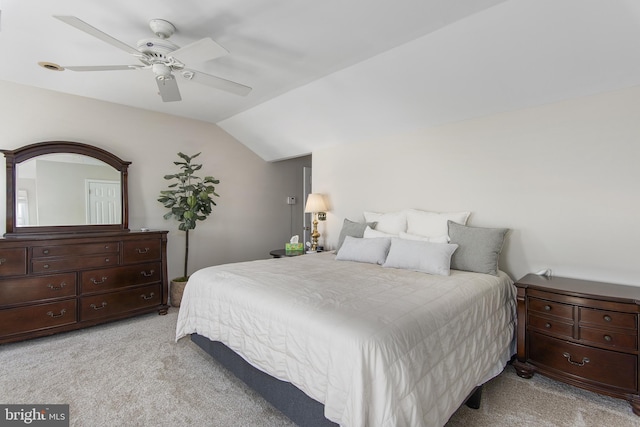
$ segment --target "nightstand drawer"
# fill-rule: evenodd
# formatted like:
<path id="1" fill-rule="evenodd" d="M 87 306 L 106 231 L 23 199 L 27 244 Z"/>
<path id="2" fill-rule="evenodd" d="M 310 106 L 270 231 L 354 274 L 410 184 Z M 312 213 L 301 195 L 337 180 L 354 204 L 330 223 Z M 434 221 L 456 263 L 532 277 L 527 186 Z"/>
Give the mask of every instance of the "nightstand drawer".
<path id="1" fill-rule="evenodd" d="M 533 332 L 529 336 L 529 359 L 532 364 L 544 366 L 546 370 L 554 371 L 564 376 L 570 375 L 579 377 L 582 382 L 601 385 L 605 385 L 633 393 L 637 391 L 637 371 L 638 361 L 636 355 L 594 348 L 557 339 Z"/>
<path id="2" fill-rule="evenodd" d="M 537 316 L 538 315 L 529 314 L 528 323 L 529 328 L 539 330 L 540 332 L 569 338 L 573 338 L 573 323 L 563 322 L 553 318 Z"/>
<path id="3" fill-rule="evenodd" d="M 580 330 L 580 340 L 586 342 L 615 349 L 630 351 L 635 351 L 637 348 L 637 335 L 620 332 L 614 332 L 609 330 L 581 327 Z"/>
<path id="4" fill-rule="evenodd" d="M 637 330 L 637 321 L 636 314 L 615 312 L 581 307 L 580 310 L 580 323 L 585 324 L 586 323 L 603 327 L 609 327 L 624 328 L 633 330 Z"/>
<path id="5" fill-rule="evenodd" d="M 535 298 L 529 298 L 528 300 L 529 310 L 544 313 L 547 315 L 567 319 L 570 321 L 573 321 L 573 306 L 571 305 Z"/>

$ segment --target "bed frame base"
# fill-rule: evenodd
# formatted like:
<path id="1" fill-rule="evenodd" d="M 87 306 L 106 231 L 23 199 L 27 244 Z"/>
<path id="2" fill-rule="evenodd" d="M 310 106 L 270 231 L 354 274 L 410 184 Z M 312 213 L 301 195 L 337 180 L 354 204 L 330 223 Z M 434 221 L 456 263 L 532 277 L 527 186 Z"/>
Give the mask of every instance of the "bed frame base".
<path id="1" fill-rule="evenodd" d="M 279 380 L 255 368 L 236 353 L 220 342 L 212 341 L 205 337 L 197 334 L 191 334 L 191 340 L 220 363 L 224 367 L 258 393 L 271 404 L 298 425 L 308 427 L 338 427 L 338 425 L 324 417 L 324 405 L 308 396 L 299 389 L 290 383 Z M 473 409 L 478 409 L 481 403 L 482 385 L 475 388 L 465 400 L 465 405 Z"/>
<path id="2" fill-rule="evenodd" d="M 190 339 L 209 354 L 228 370 L 257 392 L 266 400 L 298 425 L 307 427 L 338 427 L 338 425 L 324 417 L 324 405 L 308 396 L 299 389 L 290 383 L 279 380 L 255 368 L 221 342 L 211 341 L 207 338 L 193 333 Z"/>

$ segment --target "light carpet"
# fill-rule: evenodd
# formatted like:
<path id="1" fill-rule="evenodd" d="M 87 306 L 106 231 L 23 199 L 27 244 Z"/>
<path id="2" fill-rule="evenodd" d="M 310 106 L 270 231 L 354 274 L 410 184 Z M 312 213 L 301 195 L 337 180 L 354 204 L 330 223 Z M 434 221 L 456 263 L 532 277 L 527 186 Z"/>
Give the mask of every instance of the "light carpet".
<path id="1" fill-rule="evenodd" d="M 177 309 L 171 309 L 167 316 L 151 314 L 86 329 L 23 342 L 0 345 L 0 364 L 1 374 L 0 403 L 39 404 L 70 404 L 70 426 L 221 426 L 294 426 L 292 422 L 223 368 L 187 338 L 174 343 Z M 509 365 L 502 374 L 486 385 L 480 410 L 461 407 L 448 423 L 446 427 L 497 426 L 640 426 L 640 418 L 632 414 L 630 407 L 625 401 L 604 397 L 538 376 L 528 381 L 517 377 Z"/>

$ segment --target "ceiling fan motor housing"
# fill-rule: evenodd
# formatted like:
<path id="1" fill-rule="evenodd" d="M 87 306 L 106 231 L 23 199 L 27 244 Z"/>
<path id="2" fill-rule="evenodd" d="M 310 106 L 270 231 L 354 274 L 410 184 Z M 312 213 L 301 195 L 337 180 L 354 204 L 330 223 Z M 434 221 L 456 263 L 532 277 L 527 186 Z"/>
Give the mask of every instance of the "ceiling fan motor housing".
<path id="1" fill-rule="evenodd" d="M 148 55 L 157 56 L 164 56 L 178 49 L 180 47 L 170 41 L 165 39 L 151 38 L 146 38 L 138 41 L 137 43 L 137 47 L 140 52 Z"/>

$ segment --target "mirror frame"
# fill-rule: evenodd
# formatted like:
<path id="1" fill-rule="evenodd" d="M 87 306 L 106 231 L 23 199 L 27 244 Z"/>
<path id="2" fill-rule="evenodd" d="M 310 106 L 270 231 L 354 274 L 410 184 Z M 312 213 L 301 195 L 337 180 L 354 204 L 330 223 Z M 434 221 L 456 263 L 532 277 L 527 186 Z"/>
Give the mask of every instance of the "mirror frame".
<path id="1" fill-rule="evenodd" d="M 26 235 L 31 236 L 38 234 L 63 233 L 99 232 L 112 231 L 128 231 L 128 167 L 132 162 L 125 161 L 102 149 L 83 143 L 60 141 L 47 141 L 32 144 L 13 150 L 0 150 L 5 155 L 6 161 L 6 230 L 5 237 L 13 237 Z M 41 155 L 56 153 L 67 153 L 85 155 L 99 160 L 111 166 L 120 172 L 121 178 L 122 220 L 120 224 L 110 224 L 92 225 L 88 224 L 76 225 L 48 226 L 33 226 L 17 227 L 15 223 L 16 213 L 16 167 L 20 163 Z"/>

